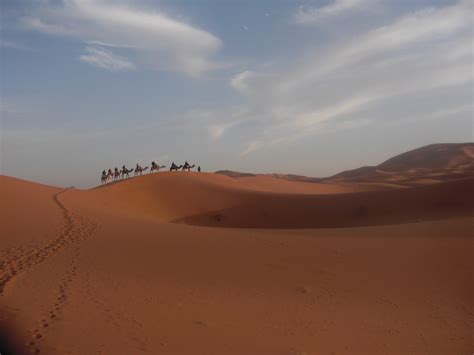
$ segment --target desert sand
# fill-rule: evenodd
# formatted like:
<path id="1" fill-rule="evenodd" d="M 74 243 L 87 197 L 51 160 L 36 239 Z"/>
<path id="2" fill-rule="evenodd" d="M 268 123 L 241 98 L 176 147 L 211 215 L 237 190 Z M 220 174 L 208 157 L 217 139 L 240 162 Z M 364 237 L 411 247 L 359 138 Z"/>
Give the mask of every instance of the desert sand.
<path id="1" fill-rule="evenodd" d="M 474 323 L 473 270 L 473 206 L 474 178 L 471 145 L 465 145 L 430 166 L 419 163 L 429 160 L 429 152 L 417 160 L 411 155 L 395 159 L 395 163 L 363 170 L 362 176 L 353 171 L 316 182 L 270 175 L 235 176 L 207 173 L 170 172 L 150 174 L 86 190 L 57 188 L 5 176 L 0 177 L 1 236 L 0 241 L 0 322 L 4 346 L 14 353 L 69 354 L 468 354 L 473 351 L 472 331 Z"/>

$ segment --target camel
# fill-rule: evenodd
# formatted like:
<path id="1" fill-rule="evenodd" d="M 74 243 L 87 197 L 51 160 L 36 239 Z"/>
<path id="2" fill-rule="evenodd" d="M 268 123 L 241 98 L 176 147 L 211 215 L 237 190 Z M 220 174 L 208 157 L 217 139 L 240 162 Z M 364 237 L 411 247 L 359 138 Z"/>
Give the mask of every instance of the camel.
<path id="1" fill-rule="evenodd" d="M 161 166 L 156 163 L 153 161 L 151 164 L 150 173 L 153 173 L 155 170 L 158 171 L 161 169 L 165 168 L 167 166 L 163 165 Z"/>
<path id="2" fill-rule="evenodd" d="M 172 163 L 170 168 L 170 172 L 171 171 L 175 170 L 178 171 L 183 167 L 182 165 L 178 166 L 173 162 Z"/>
<path id="3" fill-rule="evenodd" d="M 184 171 L 186 170 L 189 171 L 196 166 L 193 163 L 192 167 L 186 160 L 182 168 L 183 172 Z"/>
<path id="4" fill-rule="evenodd" d="M 108 183 L 109 180 L 113 178 L 113 174 L 111 170 L 109 168 L 107 173 L 104 169 L 101 176 L 101 184 L 105 184 Z"/>
<path id="5" fill-rule="evenodd" d="M 101 184 L 103 184 L 107 183 L 108 176 L 105 170 L 103 170 L 101 177 Z"/>
<path id="6" fill-rule="evenodd" d="M 136 164 L 136 167 L 134 171 L 134 176 L 141 175 L 144 171 L 148 170 L 148 167 L 143 168 L 138 164 Z"/>
<path id="7" fill-rule="evenodd" d="M 113 180 L 114 174 L 111 169 L 108 169 L 107 178 L 107 183 L 109 180 Z"/>
<path id="8" fill-rule="evenodd" d="M 127 169 L 125 165 L 122 168 L 121 172 L 122 178 L 122 179 L 126 177 L 128 178 L 129 177 L 129 173 L 133 172 L 135 170 L 131 169 Z"/>
<path id="9" fill-rule="evenodd" d="M 114 170 L 113 180 L 115 181 L 119 179 L 120 179 L 121 174 L 121 170 L 120 172 L 116 166 Z"/>

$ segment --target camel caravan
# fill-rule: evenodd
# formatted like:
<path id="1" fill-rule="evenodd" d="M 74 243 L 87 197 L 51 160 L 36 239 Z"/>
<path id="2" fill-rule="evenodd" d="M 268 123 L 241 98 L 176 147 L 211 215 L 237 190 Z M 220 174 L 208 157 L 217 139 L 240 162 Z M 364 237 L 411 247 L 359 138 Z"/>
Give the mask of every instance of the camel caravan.
<path id="1" fill-rule="evenodd" d="M 160 165 L 153 161 L 150 167 L 142 167 L 137 162 L 135 169 L 128 169 L 124 164 L 120 170 L 116 166 L 113 172 L 112 169 L 103 170 L 101 177 L 101 184 L 105 184 L 113 181 L 117 181 L 122 179 L 129 178 L 131 173 L 133 173 L 133 176 L 138 176 L 142 174 L 149 169 L 151 173 L 157 172 L 167 167 L 164 165 Z M 187 161 L 182 165 L 176 165 L 173 161 L 170 167 L 169 171 L 191 171 L 196 165 L 190 165 Z M 198 166 L 197 171 L 201 172 L 200 166 Z"/>

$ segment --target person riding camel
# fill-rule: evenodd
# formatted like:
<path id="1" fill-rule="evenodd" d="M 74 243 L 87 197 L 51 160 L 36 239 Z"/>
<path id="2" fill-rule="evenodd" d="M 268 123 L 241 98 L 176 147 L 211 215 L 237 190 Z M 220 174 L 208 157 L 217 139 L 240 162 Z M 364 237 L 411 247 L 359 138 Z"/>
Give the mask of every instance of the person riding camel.
<path id="1" fill-rule="evenodd" d="M 125 164 L 124 166 L 123 164 L 122 171 L 122 178 L 129 177 L 129 173 L 133 171 L 133 169 L 127 169 Z"/>
<path id="2" fill-rule="evenodd" d="M 177 171 L 182 168 L 181 164 L 180 166 L 177 166 L 173 161 L 170 168 L 170 171 L 176 170 Z"/>
<path id="3" fill-rule="evenodd" d="M 107 174 L 106 170 L 103 170 L 101 178 L 101 183 L 103 184 L 107 182 L 108 175 Z"/>

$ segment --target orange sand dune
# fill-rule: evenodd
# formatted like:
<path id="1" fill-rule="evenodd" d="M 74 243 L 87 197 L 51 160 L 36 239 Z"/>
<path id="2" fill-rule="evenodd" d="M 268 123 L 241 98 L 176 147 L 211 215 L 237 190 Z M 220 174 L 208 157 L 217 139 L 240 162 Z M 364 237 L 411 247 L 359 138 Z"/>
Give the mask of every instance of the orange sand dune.
<path id="1" fill-rule="evenodd" d="M 4 335 L 11 344 L 16 333 L 17 352 L 48 354 L 439 354 L 459 354 L 472 352 L 472 330 L 474 323 L 472 241 L 472 178 L 444 183 L 422 183 L 420 187 L 402 188 L 387 184 L 278 182 L 282 179 L 253 177 L 235 179 L 219 175 L 180 172 L 149 175 L 89 190 L 65 190 L 0 176 L 0 202 L 2 234 L 0 240 L 0 333 L 7 324 L 9 331 L 0 335 L 0 351 Z M 191 224 L 232 227 L 257 227 L 261 229 L 211 228 Z M 348 227 L 344 228 L 304 229 L 300 227 Z"/>
<path id="2" fill-rule="evenodd" d="M 340 181 L 360 181 L 371 182 L 382 181 L 396 183 L 406 186 L 418 185 L 422 179 L 429 177 L 436 177 L 436 182 L 450 181 L 474 176 L 474 143 L 453 143 L 451 144 L 433 144 L 409 151 L 391 158 L 374 167 L 369 166 L 342 172 L 324 180 L 333 182 Z"/>
<path id="3" fill-rule="evenodd" d="M 314 184 L 283 181 L 269 177 L 261 177 L 241 179 L 234 179 L 219 174 L 199 173 L 165 172 L 167 173 L 151 174 L 110 184 L 86 191 L 72 191 L 70 195 L 72 200 L 83 201 L 82 206 L 89 208 L 97 208 L 112 214 L 125 215 L 137 215 L 143 218 L 150 218 L 165 222 L 169 222 L 184 217 L 209 212 L 217 211 L 235 206 L 262 196 L 271 196 L 280 194 L 284 196 L 296 192 L 302 196 L 312 194 L 334 194 L 388 188 L 384 186 L 356 184 Z"/>
<path id="4" fill-rule="evenodd" d="M 197 225 L 248 228 L 290 228 L 343 227 L 403 223 L 423 220 L 472 215 L 472 197 L 474 190 L 474 178 L 445 183 L 408 189 L 392 188 L 383 185 L 306 183 L 283 181 L 267 177 L 256 177 L 235 179 L 217 174 L 179 173 L 164 173 L 145 176 L 87 191 L 72 191 L 68 196 L 68 200 L 82 201 L 82 206 L 101 210 L 111 214 L 153 219 L 164 222 L 178 222 Z M 305 193 L 288 193 L 293 185 L 299 185 L 298 190 Z M 258 186 L 266 183 L 268 187 L 264 191 Z M 272 186 L 282 183 L 279 190 Z M 267 192 L 272 188 L 280 192 Z"/>
<path id="5" fill-rule="evenodd" d="M 61 229 L 61 212 L 58 208 L 56 203 L 54 197 L 62 189 L 54 187 L 33 183 L 22 180 L 4 176 L 0 176 L 0 199 L 2 206 L 0 216 L 0 223 L 2 231 L 2 239 L 1 237 L 2 248 L 7 251 L 11 248 L 24 247 L 29 244 L 34 245 L 39 242 L 43 241 L 45 235 L 55 235 Z M 0 253 L 0 257 L 5 256 Z"/>
<path id="6" fill-rule="evenodd" d="M 456 180 L 474 176 L 474 142 L 463 143 L 432 144 L 400 154 L 387 160 L 376 166 L 366 166 L 341 172 L 330 177 L 320 178 L 289 174 L 258 174 L 244 173 L 228 170 L 221 170 L 216 173 L 235 178 L 243 179 L 265 177 L 273 177 L 281 180 L 314 183 L 349 183 L 372 184 L 376 183 L 402 187 L 418 186 L 426 178 L 436 178 L 431 182 L 443 182 Z"/>

